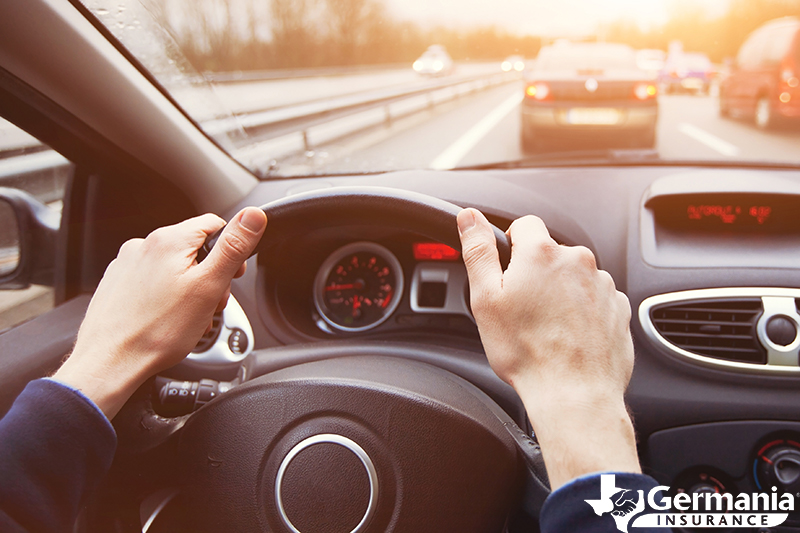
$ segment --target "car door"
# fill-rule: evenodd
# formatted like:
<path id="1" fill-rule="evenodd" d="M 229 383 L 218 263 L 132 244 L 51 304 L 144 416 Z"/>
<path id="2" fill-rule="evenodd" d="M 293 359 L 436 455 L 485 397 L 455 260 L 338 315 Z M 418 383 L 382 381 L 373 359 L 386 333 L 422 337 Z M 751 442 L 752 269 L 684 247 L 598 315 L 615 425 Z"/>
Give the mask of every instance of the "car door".
<path id="1" fill-rule="evenodd" d="M 761 32 L 756 32 L 743 44 L 737 57 L 735 66 L 730 83 L 730 95 L 732 107 L 739 113 L 752 114 L 755 105 L 754 101 L 757 82 L 754 78 L 762 52 L 764 39 Z"/>
<path id="2" fill-rule="evenodd" d="M 9 189 L 7 196 L 25 193 L 47 209 L 57 211 L 49 246 L 51 277 L 43 282 L 38 273 L 28 281 L 13 280 L 10 267 L 4 279 L 26 289 L 2 290 L 0 299 L 12 311 L 0 337 L 0 412 L 5 412 L 28 381 L 53 371 L 70 349 L 91 295 L 108 264 L 126 239 L 145 236 L 154 229 L 210 210 L 224 216 L 258 181 L 202 132 L 115 43 L 71 2 L 30 1 L 0 3 L 0 114 L 7 146 L 6 166 L 0 186 Z M 4 223 L 5 241 L 0 240 L 0 248 L 12 249 L 0 261 L 14 263 L 13 227 Z M 30 246 L 20 253 L 20 262 L 45 253 L 47 246 Z M 39 164 L 45 178 L 33 178 L 32 170 Z M 66 172 L 53 182 L 46 179 L 54 171 Z M 21 228 L 22 241 L 27 242 L 30 233 Z M 5 221 L 14 219 L 6 208 Z"/>
<path id="3" fill-rule="evenodd" d="M 9 121 L 0 118 L 0 383 L 0 413 L 4 413 L 27 381 L 51 372 L 70 348 L 86 303 L 86 298 L 74 298 L 67 289 L 66 270 L 66 225 L 62 224 L 67 206 L 67 192 L 72 186 L 76 165 Z M 51 231 L 47 239 L 31 239 L 30 221 L 25 219 L 25 204 L 39 208 L 38 218 L 45 219 Z M 41 258 L 32 263 L 31 258 Z"/>

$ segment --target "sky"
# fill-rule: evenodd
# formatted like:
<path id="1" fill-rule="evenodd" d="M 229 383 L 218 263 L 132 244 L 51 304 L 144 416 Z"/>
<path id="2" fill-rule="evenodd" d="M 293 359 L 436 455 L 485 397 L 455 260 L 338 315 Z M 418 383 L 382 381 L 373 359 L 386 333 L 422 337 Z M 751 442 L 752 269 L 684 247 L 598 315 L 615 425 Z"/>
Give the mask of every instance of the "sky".
<path id="1" fill-rule="evenodd" d="M 597 31 L 598 25 L 622 18 L 636 21 L 643 29 L 662 24 L 668 20 L 670 9 L 680 2 L 703 6 L 710 16 L 722 14 L 729 0 L 385 0 L 388 8 L 400 18 L 415 21 L 426 26 L 468 27 L 494 25 L 518 34 L 530 34 L 548 36 L 574 36 L 592 34 Z"/>

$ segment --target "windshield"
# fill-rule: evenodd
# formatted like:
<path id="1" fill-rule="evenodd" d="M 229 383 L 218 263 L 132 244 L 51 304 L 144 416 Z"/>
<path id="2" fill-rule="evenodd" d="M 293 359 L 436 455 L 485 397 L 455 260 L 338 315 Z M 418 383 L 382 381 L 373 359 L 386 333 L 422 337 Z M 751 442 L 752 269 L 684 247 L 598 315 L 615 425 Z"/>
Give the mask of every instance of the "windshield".
<path id="1" fill-rule="evenodd" d="M 797 35 L 797 0 L 656 0 L 649 2 L 630 0 L 547 2 L 540 0 L 83 0 L 87 8 L 152 75 L 204 132 L 257 176 L 264 178 L 429 168 L 444 169 L 514 163 L 535 165 L 553 161 L 573 161 L 588 153 L 628 154 L 639 159 L 800 165 L 800 64 L 794 52 L 800 45 Z"/>

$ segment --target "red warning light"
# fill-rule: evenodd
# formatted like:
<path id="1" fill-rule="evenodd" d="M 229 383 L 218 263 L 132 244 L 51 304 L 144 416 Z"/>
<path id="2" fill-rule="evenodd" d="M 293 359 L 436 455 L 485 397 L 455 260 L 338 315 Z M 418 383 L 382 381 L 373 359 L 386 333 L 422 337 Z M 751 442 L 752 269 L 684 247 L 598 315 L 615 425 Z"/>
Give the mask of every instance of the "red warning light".
<path id="1" fill-rule="evenodd" d="M 459 259 L 460 253 L 451 247 L 444 244 L 433 242 L 418 242 L 413 244 L 413 251 L 415 259 L 419 261 L 453 261 Z"/>

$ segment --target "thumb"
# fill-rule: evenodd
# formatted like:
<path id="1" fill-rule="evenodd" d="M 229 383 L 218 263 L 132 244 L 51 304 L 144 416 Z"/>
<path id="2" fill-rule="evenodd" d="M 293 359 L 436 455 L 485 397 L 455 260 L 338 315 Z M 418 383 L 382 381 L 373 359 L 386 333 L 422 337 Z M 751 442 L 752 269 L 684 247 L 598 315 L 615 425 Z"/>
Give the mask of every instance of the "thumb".
<path id="1" fill-rule="evenodd" d="M 462 210 L 457 216 L 457 220 L 462 247 L 462 254 L 468 275 L 472 300 L 492 295 L 502 287 L 502 279 L 503 273 L 499 258 L 495 237 L 489 222 L 480 211 L 471 208 Z"/>
<path id="2" fill-rule="evenodd" d="M 260 208 L 248 207 L 239 212 L 228 224 L 211 250 L 208 256 L 199 266 L 210 272 L 222 282 L 228 285 L 243 263 L 250 257 L 259 242 L 267 224 L 266 215 Z"/>

